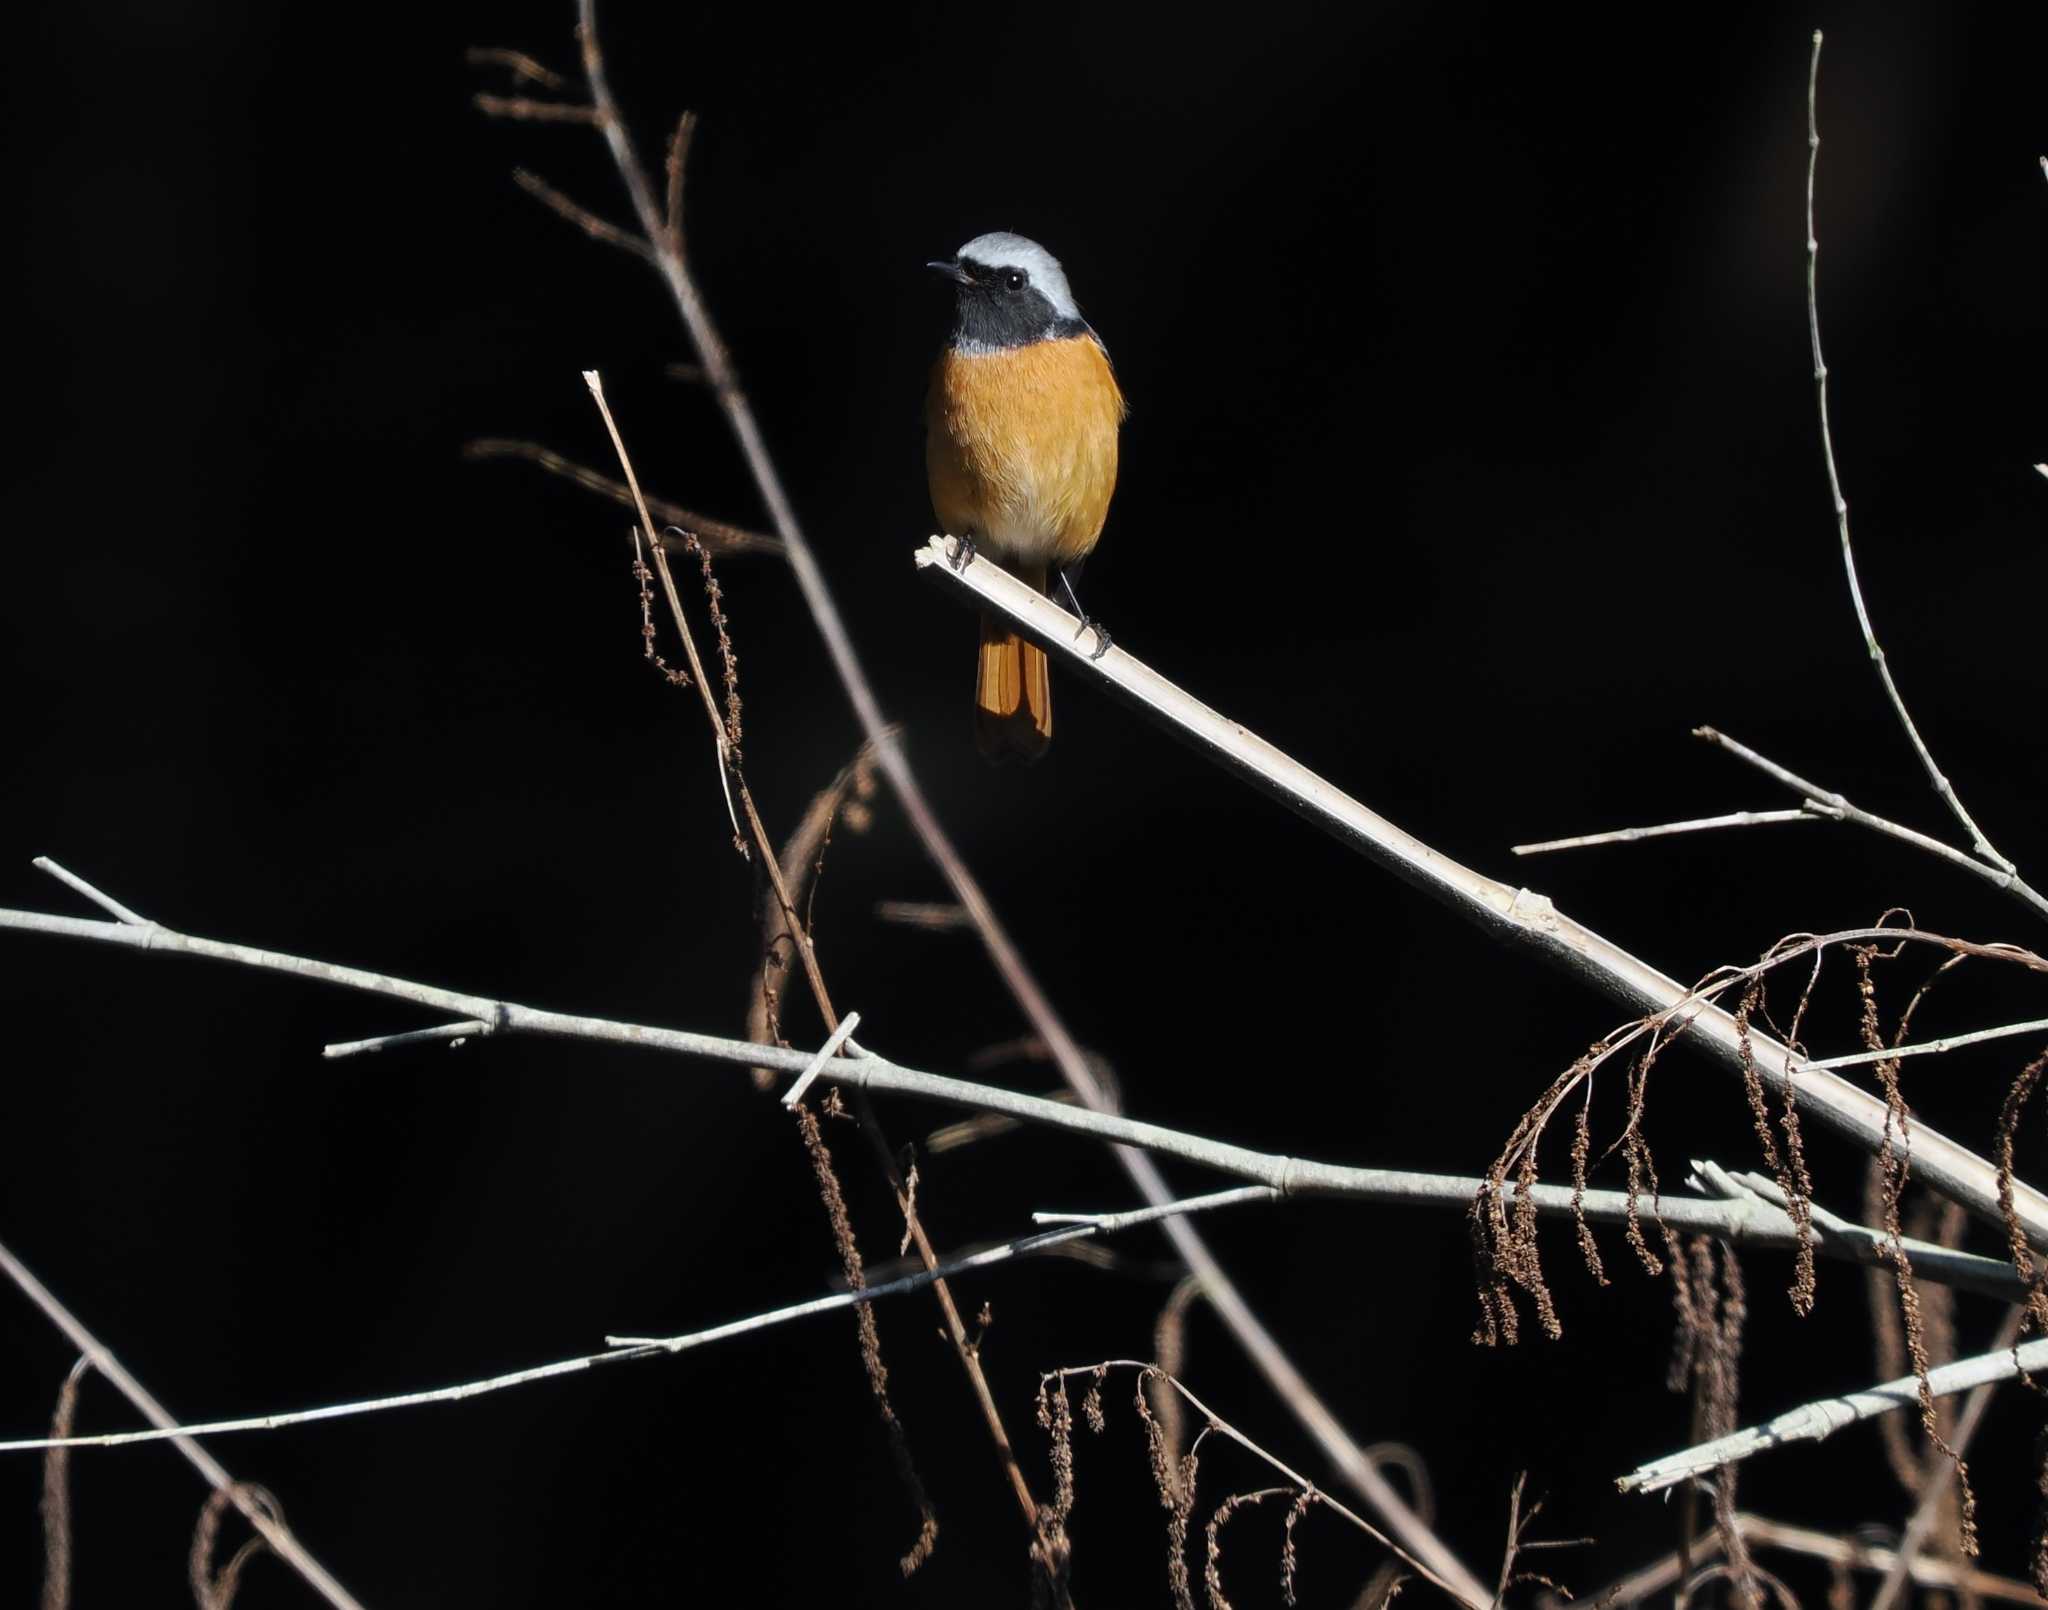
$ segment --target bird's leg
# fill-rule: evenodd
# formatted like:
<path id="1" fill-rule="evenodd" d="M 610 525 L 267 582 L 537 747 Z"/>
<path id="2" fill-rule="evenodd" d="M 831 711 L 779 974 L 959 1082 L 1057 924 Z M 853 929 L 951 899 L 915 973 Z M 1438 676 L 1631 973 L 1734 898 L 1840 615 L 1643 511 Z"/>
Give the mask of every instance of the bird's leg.
<path id="1" fill-rule="evenodd" d="M 954 538 L 954 550 L 951 562 L 952 567 L 956 573 L 963 572 L 976 556 L 976 544 L 973 532 L 969 530 Z"/>
<path id="2" fill-rule="evenodd" d="M 1108 651 L 1111 646 L 1111 637 L 1106 628 L 1098 621 L 1091 619 L 1078 600 L 1069 571 L 1070 567 L 1063 567 L 1056 573 L 1072 612 L 1080 619 L 1082 631 L 1092 631 L 1096 639 L 1096 646 L 1089 656 L 1091 660 L 1100 660 Z"/>

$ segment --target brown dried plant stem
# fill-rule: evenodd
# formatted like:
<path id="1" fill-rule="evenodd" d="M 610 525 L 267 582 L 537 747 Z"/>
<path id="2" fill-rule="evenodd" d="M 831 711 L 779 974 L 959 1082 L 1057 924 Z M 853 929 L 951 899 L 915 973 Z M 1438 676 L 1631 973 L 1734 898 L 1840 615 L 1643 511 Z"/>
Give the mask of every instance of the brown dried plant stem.
<path id="1" fill-rule="evenodd" d="M 834 667 L 868 741 L 877 745 L 879 767 L 927 853 L 975 927 L 999 976 L 1072 1090 L 1095 1111 L 1108 1111 L 1111 1101 L 933 811 L 900 745 L 894 740 L 821 569 L 804 535 L 737 373 L 684 256 L 680 209 L 682 164 L 692 123 L 685 118 L 670 151 L 666 209 L 658 199 L 609 86 L 597 34 L 595 0 L 578 0 L 579 38 L 591 104 L 659 274 L 669 291 L 700 362 L 703 380 L 726 417 Z M 1340 1472 L 1403 1539 L 1477 1606 L 1488 1602 L 1487 1591 L 1417 1517 L 1318 1396 L 1254 1313 L 1192 1224 L 1172 1219 L 1165 1230 L 1176 1251 L 1201 1280 L 1211 1306 Z M 1146 1201 L 1157 1207 L 1174 1194 L 1159 1170 L 1140 1154 L 1121 1149 L 1115 1155 Z"/>
<path id="2" fill-rule="evenodd" d="M 706 676 L 663 548 L 640 493 L 638 479 L 596 372 L 584 376 L 614 447 L 640 519 L 642 536 L 651 553 L 715 738 L 722 773 L 744 816 L 748 843 L 771 888 L 801 962 L 818 1011 L 829 1032 L 840 1027 L 807 926 L 792 897 L 773 843 L 745 781 L 731 718 L 721 712 Z M 948 1285 L 942 1278 L 932 1284 L 956 1358 L 962 1367 L 1028 1531 L 1036 1533 L 1040 1509 L 1014 1451 L 972 1341 Z M 866 1092 L 859 1092 L 854 1105 L 858 1125 L 897 1201 L 910 1237 L 928 1273 L 937 1273 L 939 1260 Z M 873 1345 L 871 1310 L 862 1307 L 863 1355 L 904 1465 L 905 1477 L 917 1486 L 882 1386 L 881 1367 Z M 837 1196 L 813 1117 L 806 1111 L 798 1116 L 829 1202 Z M 862 1277 L 842 1209 L 833 1210 L 850 1282 L 858 1286 Z M 920 1508 L 925 1510 L 925 1534 L 905 1563 L 908 1571 L 928 1553 L 934 1522 L 920 1491 Z"/>
<path id="3" fill-rule="evenodd" d="M 979 885 L 944 832 L 900 745 L 895 744 L 817 559 L 809 547 L 747 397 L 686 260 L 682 230 L 682 165 L 693 123 L 685 116 L 670 146 L 667 208 L 658 201 L 610 90 L 598 41 L 595 0 L 578 0 L 578 26 L 592 110 L 642 228 L 632 247 L 662 276 L 698 357 L 697 378 L 717 397 L 836 672 L 897 802 L 986 948 L 990 962 L 1073 1092 L 1096 1110 L 1110 1110 L 1110 1101 Z M 1415 1515 L 1285 1355 L 1191 1224 L 1170 1221 L 1166 1237 L 1201 1281 L 1210 1305 L 1337 1468 L 1381 1516 L 1479 1605 L 1488 1594 Z M 1145 1200 L 1156 1206 L 1175 1196 L 1159 1172 L 1139 1153 L 1118 1150 L 1116 1157 Z M 566 216 L 588 230 L 593 216 L 577 208 Z"/>
<path id="4" fill-rule="evenodd" d="M 1081 675 L 1094 678 L 1156 724 L 1338 839 L 1473 920 L 1501 941 L 1528 947 L 1651 1019 L 1686 1014 L 1671 1029 L 1741 1076 L 1751 1061 L 1766 1086 L 1873 1155 L 1885 1146 L 1891 1118 L 1886 1101 L 1800 1059 L 1781 1042 L 1750 1027 L 1745 1034 L 1730 1011 L 1701 997 L 1605 937 L 1560 912 L 1548 897 L 1474 872 L 1409 834 L 1239 724 L 1226 718 L 1117 646 L 1092 660 L 1072 616 L 991 564 L 954 570 L 946 540 L 934 537 L 915 556 L 923 576 L 1005 619 Z M 1986 1159 L 1918 1121 L 1913 1130 L 1912 1162 L 1915 1178 L 1959 1202 L 1987 1222 L 2004 1224 L 1998 1170 Z M 2028 1186 L 2015 1191 L 2014 1208 L 2030 1242 L 2048 1248 L 2048 1198 Z"/>
<path id="5" fill-rule="evenodd" d="M 255 1490 L 238 1481 L 193 1438 L 180 1434 L 168 1438 L 211 1488 L 235 1506 L 271 1549 L 335 1610 L 364 1610 L 360 1603 L 313 1557 L 292 1531 L 262 1505 Z M 6 1246 L 0 1244 L 0 1268 L 80 1352 L 96 1372 L 114 1386 L 151 1425 L 166 1430 L 178 1423 L 123 1365 Z"/>

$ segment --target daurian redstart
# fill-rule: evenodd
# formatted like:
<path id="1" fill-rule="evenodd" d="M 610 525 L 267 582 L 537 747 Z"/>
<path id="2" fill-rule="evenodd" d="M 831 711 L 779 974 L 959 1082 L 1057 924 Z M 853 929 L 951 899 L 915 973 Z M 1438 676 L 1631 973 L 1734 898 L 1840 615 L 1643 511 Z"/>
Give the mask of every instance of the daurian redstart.
<path id="1" fill-rule="evenodd" d="M 1043 593 L 1056 575 L 1074 612 L 1096 635 L 1098 655 L 1109 639 L 1081 610 L 1072 583 L 1100 536 L 1116 482 L 1119 426 L 1126 408 L 1103 344 L 1080 314 L 1059 263 L 1038 244 L 1015 234 L 996 232 L 969 240 L 952 260 L 928 265 L 956 283 L 957 315 L 949 343 L 934 367 L 927 398 L 927 468 L 931 499 L 942 531 L 956 539 L 957 565 L 983 554 Z M 996 618 L 983 615 L 976 691 L 976 737 L 981 753 L 993 760 L 1042 756 L 1052 732 L 1047 656 Z"/>

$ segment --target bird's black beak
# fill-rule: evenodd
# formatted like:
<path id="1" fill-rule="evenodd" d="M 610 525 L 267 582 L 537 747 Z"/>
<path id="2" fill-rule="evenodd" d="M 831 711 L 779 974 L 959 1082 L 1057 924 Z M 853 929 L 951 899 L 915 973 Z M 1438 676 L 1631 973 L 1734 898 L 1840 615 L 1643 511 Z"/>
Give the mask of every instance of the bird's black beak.
<path id="1" fill-rule="evenodd" d="M 970 283 L 969 275 L 957 260 L 950 261 L 935 261 L 927 263 L 927 268 L 963 285 Z"/>

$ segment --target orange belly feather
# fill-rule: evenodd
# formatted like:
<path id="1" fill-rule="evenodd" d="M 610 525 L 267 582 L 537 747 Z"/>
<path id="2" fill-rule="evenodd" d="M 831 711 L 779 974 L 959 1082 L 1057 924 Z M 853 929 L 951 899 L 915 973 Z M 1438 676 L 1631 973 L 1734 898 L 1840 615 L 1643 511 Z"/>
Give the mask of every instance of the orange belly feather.
<path id="1" fill-rule="evenodd" d="M 927 400 L 927 466 L 932 502 L 941 526 L 950 535 L 974 534 L 978 546 L 1009 568 L 1064 567 L 1089 554 L 1101 534 L 1116 481 L 1118 432 L 1125 405 L 1103 348 L 1083 335 L 973 356 L 948 350 L 934 368 Z"/>
<path id="2" fill-rule="evenodd" d="M 1092 551 L 1102 531 L 1117 476 L 1118 429 L 1125 406 L 1106 355 L 1098 342 L 1085 335 L 982 354 L 946 351 L 933 370 L 926 406 L 928 483 L 935 514 L 947 535 L 973 537 L 979 551 L 1043 592 L 1050 569 L 1072 565 Z M 1052 727 L 1047 656 L 997 618 L 983 615 L 976 693 L 977 744 L 988 758 L 1036 760 L 1049 744 Z"/>

